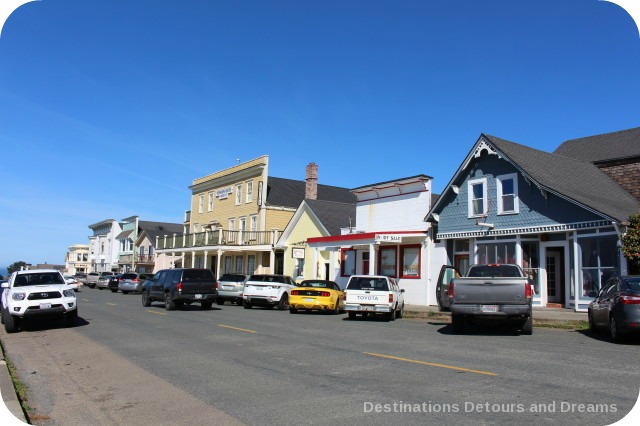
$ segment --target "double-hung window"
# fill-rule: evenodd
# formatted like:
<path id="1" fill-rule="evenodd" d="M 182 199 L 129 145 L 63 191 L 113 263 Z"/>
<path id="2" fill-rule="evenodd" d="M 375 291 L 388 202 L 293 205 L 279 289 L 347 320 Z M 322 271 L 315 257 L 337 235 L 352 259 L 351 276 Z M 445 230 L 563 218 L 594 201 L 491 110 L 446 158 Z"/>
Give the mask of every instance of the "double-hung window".
<path id="1" fill-rule="evenodd" d="M 468 181 L 468 214 L 469 218 L 483 216 L 487 211 L 487 183 L 486 178 L 482 178 Z"/>
<path id="2" fill-rule="evenodd" d="M 202 193 L 199 197 L 199 202 L 198 211 L 199 213 L 203 213 L 204 205 L 204 196 Z"/>
<path id="3" fill-rule="evenodd" d="M 208 193 L 208 212 L 210 212 L 213 210 L 214 200 L 214 192 L 212 191 Z"/>
<path id="4" fill-rule="evenodd" d="M 253 181 L 247 181 L 246 184 L 246 198 L 245 202 L 248 203 L 252 202 L 253 190 Z"/>
<path id="5" fill-rule="evenodd" d="M 519 213 L 518 187 L 517 182 L 517 174 L 510 174 L 508 175 L 502 175 L 496 177 L 497 190 L 498 214 L 508 214 Z"/>
<path id="6" fill-rule="evenodd" d="M 236 205 L 240 205 L 242 202 L 242 184 L 240 183 L 236 185 L 236 201 L 235 199 Z"/>

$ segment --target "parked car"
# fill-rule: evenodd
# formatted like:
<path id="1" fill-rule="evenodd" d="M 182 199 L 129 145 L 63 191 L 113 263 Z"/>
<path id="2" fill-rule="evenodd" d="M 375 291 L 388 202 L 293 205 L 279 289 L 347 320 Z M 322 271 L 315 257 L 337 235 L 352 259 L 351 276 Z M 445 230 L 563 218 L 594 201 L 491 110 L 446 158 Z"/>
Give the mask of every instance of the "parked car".
<path id="1" fill-rule="evenodd" d="M 247 275 L 241 274 L 223 274 L 221 278 L 218 281 L 217 305 L 223 305 L 226 300 L 231 301 L 241 305 L 243 302 L 243 294 L 245 281 L 247 280 Z"/>
<path id="2" fill-rule="evenodd" d="M 123 273 L 119 281 L 118 289 L 124 294 L 128 294 L 129 292 L 133 292 L 140 293 L 142 289 L 142 284 L 148 279 L 153 277 L 153 274 L 141 273 Z"/>
<path id="3" fill-rule="evenodd" d="M 97 281 L 96 286 L 99 290 L 103 290 L 104 289 L 109 288 L 109 280 L 115 275 L 111 273 L 102 272 L 99 277 Z"/>
<path id="4" fill-rule="evenodd" d="M 289 307 L 290 314 L 294 314 L 301 310 L 318 310 L 338 315 L 344 307 L 344 294 L 337 283 L 327 280 L 304 280 L 294 289 L 290 291 Z"/>
<path id="5" fill-rule="evenodd" d="M 364 318 L 370 314 L 384 314 L 389 321 L 404 317 L 404 289 L 400 289 L 395 279 L 387 276 L 371 275 L 352 275 L 349 280 L 345 288 L 344 293 L 345 300 L 344 304 L 344 308 L 348 313 L 350 319 L 355 319 L 356 315 L 361 314 Z"/>
<path id="6" fill-rule="evenodd" d="M 2 303 L 3 307 L 0 320 L 4 324 L 7 334 L 19 331 L 21 322 L 27 318 L 42 317 L 61 317 L 66 319 L 69 326 L 74 326 L 78 313 L 77 301 L 75 291 L 68 286 L 59 271 L 51 269 L 41 269 L 39 270 L 28 270 L 15 272 L 11 275 L 8 283 L 0 284 L 5 290 L 2 294 Z"/>
<path id="7" fill-rule="evenodd" d="M 507 264 L 496 264 L 484 265 L 480 264 L 470 266 L 465 277 L 453 278 L 449 283 L 447 295 L 450 310 L 452 314 L 452 325 L 454 332 L 459 332 L 464 329 L 467 319 L 486 319 L 504 322 L 514 322 L 524 335 L 532 335 L 532 305 L 533 287 L 519 265 Z M 436 289 L 443 288 L 442 282 L 437 282 Z M 443 293 L 438 293 L 438 297 L 444 297 Z M 441 272 L 440 277 L 452 274 L 445 274 Z M 451 266 L 442 267 L 456 269 Z"/>
<path id="8" fill-rule="evenodd" d="M 196 302 L 201 304 L 202 309 L 207 310 L 211 309 L 212 305 L 216 298 L 216 294 L 217 282 L 211 270 L 207 269 L 189 269 L 177 268 L 175 269 L 167 269 L 158 271 L 151 279 L 144 282 L 142 290 L 142 306 L 149 307 L 153 301 L 163 301 L 165 305 L 165 309 L 170 311 L 182 306 L 182 304 Z"/>
<path id="9" fill-rule="evenodd" d="M 243 295 L 243 305 L 245 309 L 250 309 L 255 305 L 259 305 L 271 308 L 278 306 L 279 310 L 289 310 L 289 293 L 295 286 L 295 281 L 290 276 L 282 275 L 251 275 L 245 283 Z"/>
<path id="10" fill-rule="evenodd" d="M 78 282 L 74 276 L 66 275 L 64 277 L 66 283 L 75 291 L 77 291 L 79 287 L 79 283 Z"/>
<path id="11" fill-rule="evenodd" d="M 116 274 L 108 277 L 108 281 L 107 286 L 113 293 L 117 293 L 119 287 L 119 283 L 123 274 Z"/>
<path id="12" fill-rule="evenodd" d="M 101 275 L 99 272 L 91 272 L 87 274 L 87 286 L 90 288 L 95 288 L 99 279 Z"/>
<path id="13" fill-rule="evenodd" d="M 80 284 L 85 285 L 87 284 L 87 274 L 83 273 L 76 273 L 75 276 L 76 279 Z"/>
<path id="14" fill-rule="evenodd" d="M 617 276 L 609 279 L 597 294 L 595 300 L 591 302 L 588 308 L 588 315 L 590 330 L 594 332 L 601 328 L 607 328 L 613 341 L 619 342 L 631 334 L 640 335 L 640 276 Z"/>
<path id="15" fill-rule="evenodd" d="M 4 292 L 5 288 L 6 287 L 0 287 L 0 309 L 2 309 L 2 293 Z M 1 280 L 0 281 L 0 286 L 3 284 L 8 283 L 8 280 L 3 279 Z M 0 315 L 1 317 L 1 313 L 0 311 Z"/>

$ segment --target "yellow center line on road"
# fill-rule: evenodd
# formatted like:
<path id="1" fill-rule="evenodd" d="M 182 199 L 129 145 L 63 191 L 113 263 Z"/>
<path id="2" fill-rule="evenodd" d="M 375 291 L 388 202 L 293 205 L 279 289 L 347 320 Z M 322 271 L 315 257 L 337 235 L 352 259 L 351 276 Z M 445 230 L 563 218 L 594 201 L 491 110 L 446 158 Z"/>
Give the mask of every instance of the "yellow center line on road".
<path id="1" fill-rule="evenodd" d="M 105 303 L 108 305 L 113 306 L 117 306 L 117 304 L 111 303 Z"/>
<path id="2" fill-rule="evenodd" d="M 166 315 L 164 316 L 168 315 L 165 313 L 148 310 L 145 310 L 145 312 L 146 312 L 158 315 Z"/>
<path id="3" fill-rule="evenodd" d="M 390 359 L 407 362 L 424 365 L 443 368 L 473 373 L 492 376 L 498 376 L 498 374 L 484 371 L 475 370 L 459 367 L 448 365 L 433 363 L 422 361 L 403 358 L 394 356 L 372 353 L 367 352 L 363 352 L 364 354 L 376 357 Z"/>
<path id="4" fill-rule="evenodd" d="M 218 324 L 219 327 L 221 327 L 236 330 L 251 333 L 257 333 L 256 331 L 240 328 L 229 326 L 228 325 Z"/>

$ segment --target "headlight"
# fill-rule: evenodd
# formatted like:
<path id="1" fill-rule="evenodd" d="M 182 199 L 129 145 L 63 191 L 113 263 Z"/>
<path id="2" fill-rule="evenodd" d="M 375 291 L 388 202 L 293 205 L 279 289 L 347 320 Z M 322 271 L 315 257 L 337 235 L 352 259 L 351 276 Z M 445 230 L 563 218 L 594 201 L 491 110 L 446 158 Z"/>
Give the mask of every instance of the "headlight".
<path id="1" fill-rule="evenodd" d="M 63 295 L 66 297 L 75 297 L 75 293 L 73 289 L 63 290 Z"/>
<path id="2" fill-rule="evenodd" d="M 13 293 L 12 295 L 12 299 L 20 301 L 25 299 L 26 294 L 24 293 Z"/>

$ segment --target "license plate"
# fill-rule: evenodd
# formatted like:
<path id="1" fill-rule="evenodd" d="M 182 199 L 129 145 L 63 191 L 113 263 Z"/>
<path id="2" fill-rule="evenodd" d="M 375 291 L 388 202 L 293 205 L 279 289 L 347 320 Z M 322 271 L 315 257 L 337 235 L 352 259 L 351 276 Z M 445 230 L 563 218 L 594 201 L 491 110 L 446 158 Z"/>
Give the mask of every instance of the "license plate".
<path id="1" fill-rule="evenodd" d="M 53 306 L 52 305 L 51 303 L 43 303 L 41 304 L 40 305 L 40 309 L 49 309 Z"/>
<path id="2" fill-rule="evenodd" d="M 305 298 L 304 301 L 307 302 L 314 302 L 315 299 L 311 298 Z"/>
<path id="3" fill-rule="evenodd" d="M 482 308 L 482 312 L 487 313 L 493 313 L 498 312 L 498 306 L 496 305 L 482 305 L 481 310 Z"/>
<path id="4" fill-rule="evenodd" d="M 201 294 L 196 294 L 195 297 L 195 299 L 202 299 L 203 297 L 203 295 Z"/>
<path id="5" fill-rule="evenodd" d="M 373 311 L 374 309 L 374 307 L 370 306 L 363 306 L 362 309 L 364 311 Z"/>

